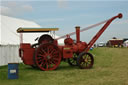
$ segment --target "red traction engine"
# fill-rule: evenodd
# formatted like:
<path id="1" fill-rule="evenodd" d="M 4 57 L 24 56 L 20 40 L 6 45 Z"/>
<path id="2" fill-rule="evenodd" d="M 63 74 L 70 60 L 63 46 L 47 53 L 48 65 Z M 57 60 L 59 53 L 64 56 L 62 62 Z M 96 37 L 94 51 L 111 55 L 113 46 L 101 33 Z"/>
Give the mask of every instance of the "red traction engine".
<path id="1" fill-rule="evenodd" d="M 76 32 L 70 33 L 66 35 L 56 39 L 53 38 L 53 36 L 47 34 L 40 36 L 39 40 L 38 38 L 38 43 L 36 43 L 32 45 L 29 43 L 23 43 L 22 34 L 23 33 L 41 32 L 45 32 L 54 31 L 58 30 L 58 28 L 21 28 L 17 29 L 17 32 L 21 34 L 21 41 L 20 45 L 19 54 L 24 63 L 24 64 L 29 65 L 33 67 L 37 67 L 40 69 L 45 71 L 52 70 L 56 69 L 59 65 L 62 60 L 68 60 L 68 63 L 73 66 L 78 66 L 82 69 L 87 69 L 92 68 L 94 63 L 94 59 L 92 54 L 88 53 L 89 50 L 96 41 L 109 25 L 114 19 L 118 18 L 122 18 L 122 14 L 121 13 L 109 19 L 104 22 L 105 24 L 99 31 L 92 39 L 88 44 L 85 42 L 80 41 L 80 32 L 81 32 L 89 28 L 93 27 L 97 25 L 101 24 L 103 23 L 99 23 L 81 30 L 79 26 L 76 27 Z M 58 45 L 58 39 L 64 38 L 65 37 L 66 37 L 64 41 L 64 45 L 61 45 L 63 46 Z M 73 39 L 69 37 L 74 34 L 76 34 L 76 41 L 73 40 Z"/>

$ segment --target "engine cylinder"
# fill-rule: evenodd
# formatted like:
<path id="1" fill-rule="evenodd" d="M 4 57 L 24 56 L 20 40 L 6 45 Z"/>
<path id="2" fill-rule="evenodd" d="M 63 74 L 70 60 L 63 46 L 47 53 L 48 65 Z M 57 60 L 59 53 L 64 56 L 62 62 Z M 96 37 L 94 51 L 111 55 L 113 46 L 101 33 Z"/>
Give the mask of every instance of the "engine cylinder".
<path id="1" fill-rule="evenodd" d="M 78 53 L 80 53 L 84 51 L 87 47 L 88 46 L 86 42 L 79 42 L 81 43 L 77 43 L 73 45 L 73 52 Z"/>

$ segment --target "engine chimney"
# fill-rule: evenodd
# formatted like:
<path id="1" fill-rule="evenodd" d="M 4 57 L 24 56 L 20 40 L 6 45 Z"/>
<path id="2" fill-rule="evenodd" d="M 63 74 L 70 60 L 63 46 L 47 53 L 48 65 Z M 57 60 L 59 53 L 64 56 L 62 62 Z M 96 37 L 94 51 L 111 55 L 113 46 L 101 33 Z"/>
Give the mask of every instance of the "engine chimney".
<path id="1" fill-rule="evenodd" d="M 76 27 L 76 42 L 79 43 L 80 41 L 80 26 L 76 26 L 75 29 Z"/>

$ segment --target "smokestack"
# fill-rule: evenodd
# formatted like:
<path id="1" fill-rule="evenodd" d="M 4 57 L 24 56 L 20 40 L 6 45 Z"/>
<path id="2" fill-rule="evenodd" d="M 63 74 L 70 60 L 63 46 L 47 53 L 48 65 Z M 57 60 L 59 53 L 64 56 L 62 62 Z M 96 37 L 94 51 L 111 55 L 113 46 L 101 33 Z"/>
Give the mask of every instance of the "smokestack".
<path id="1" fill-rule="evenodd" d="M 80 41 L 80 26 L 76 26 L 75 29 L 76 27 L 76 42 L 79 43 Z"/>

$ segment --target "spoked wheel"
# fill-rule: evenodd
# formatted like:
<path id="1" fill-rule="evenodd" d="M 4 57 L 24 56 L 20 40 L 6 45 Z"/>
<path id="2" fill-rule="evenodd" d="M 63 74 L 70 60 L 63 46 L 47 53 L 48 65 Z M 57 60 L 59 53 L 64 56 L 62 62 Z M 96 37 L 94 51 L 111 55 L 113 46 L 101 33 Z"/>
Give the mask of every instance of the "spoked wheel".
<path id="1" fill-rule="evenodd" d="M 92 55 L 92 54 L 84 52 L 82 53 L 78 56 L 77 61 L 78 66 L 82 69 L 88 69 L 92 68 L 94 63 L 94 59 Z"/>
<path id="2" fill-rule="evenodd" d="M 75 53 L 73 54 L 73 58 L 69 58 L 68 60 L 68 64 L 72 66 L 77 66 L 77 59 L 78 55 L 79 54 Z"/>
<path id="3" fill-rule="evenodd" d="M 51 43 L 47 43 L 40 45 L 37 49 L 35 56 L 35 60 L 36 64 L 40 69 L 45 71 L 52 70 L 56 69 L 59 65 L 61 61 L 61 53 L 58 47 L 55 45 Z"/>

